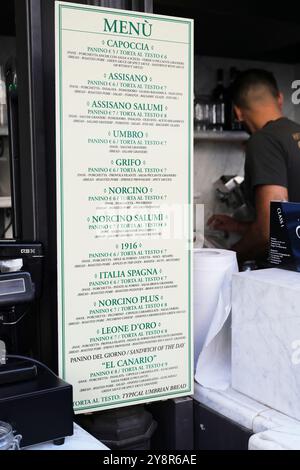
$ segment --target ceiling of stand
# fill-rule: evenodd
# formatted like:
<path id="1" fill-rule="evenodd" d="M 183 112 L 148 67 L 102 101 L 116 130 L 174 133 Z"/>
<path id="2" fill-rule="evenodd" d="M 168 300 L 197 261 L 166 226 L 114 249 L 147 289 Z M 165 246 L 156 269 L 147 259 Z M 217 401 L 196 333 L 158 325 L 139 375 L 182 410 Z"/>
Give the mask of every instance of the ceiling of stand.
<path id="1" fill-rule="evenodd" d="M 264 0 L 239 1 L 235 0 L 154 0 L 154 12 L 167 15 L 189 17 L 195 19 L 195 50 L 196 54 L 215 56 L 262 60 L 290 63 L 300 63 L 300 2 L 287 0 L 281 4 Z M 14 8 L 14 0 L 1 0 L 0 7 L 0 36 L 15 36 Z"/>
<path id="2" fill-rule="evenodd" d="M 185 0 L 154 0 L 154 12 L 167 15 L 189 17 L 195 19 L 195 53 L 203 55 L 229 57 L 291 63 L 300 63 L 300 3 L 288 0 L 281 4 L 264 0 L 239 1 L 225 0 L 221 1 Z"/>

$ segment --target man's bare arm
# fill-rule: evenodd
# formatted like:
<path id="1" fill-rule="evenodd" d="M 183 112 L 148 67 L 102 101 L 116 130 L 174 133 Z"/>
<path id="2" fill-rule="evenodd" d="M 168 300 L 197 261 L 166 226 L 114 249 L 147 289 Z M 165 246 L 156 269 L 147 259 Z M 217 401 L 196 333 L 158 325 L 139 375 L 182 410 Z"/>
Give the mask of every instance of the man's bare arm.
<path id="1" fill-rule="evenodd" d="M 243 222 L 225 214 L 216 214 L 209 218 L 207 224 L 210 228 L 214 230 L 218 230 L 231 233 L 237 233 L 243 235 L 248 229 L 251 222 Z"/>
<path id="2" fill-rule="evenodd" d="M 241 240 L 232 247 L 237 253 L 240 261 L 255 259 L 265 255 L 268 249 L 270 226 L 270 204 L 271 200 L 288 201 L 288 189 L 282 186 L 270 185 L 262 185 L 256 187 L 255 194 L 256 219 L 253 223 L 249 224 L 248 229 Z"/>

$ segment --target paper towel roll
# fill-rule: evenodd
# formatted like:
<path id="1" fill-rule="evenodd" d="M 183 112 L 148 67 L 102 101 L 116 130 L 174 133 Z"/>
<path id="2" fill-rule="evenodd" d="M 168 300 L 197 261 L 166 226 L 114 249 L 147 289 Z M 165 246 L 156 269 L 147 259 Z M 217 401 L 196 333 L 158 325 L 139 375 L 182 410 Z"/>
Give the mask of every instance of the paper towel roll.
<path id="1" fill-rule="evenodd" d="M 228 387 L 230 379 L 230 324 L 228 320 L 231 309 L 231 284 L 232 274 L 238 271 L 236 253 L 228 250 L 210 249 L 195 249 L 194 254 L 194 356 L 196 371 L 195 378 L 200 384 L 211 388 L 223 389 Z"/>

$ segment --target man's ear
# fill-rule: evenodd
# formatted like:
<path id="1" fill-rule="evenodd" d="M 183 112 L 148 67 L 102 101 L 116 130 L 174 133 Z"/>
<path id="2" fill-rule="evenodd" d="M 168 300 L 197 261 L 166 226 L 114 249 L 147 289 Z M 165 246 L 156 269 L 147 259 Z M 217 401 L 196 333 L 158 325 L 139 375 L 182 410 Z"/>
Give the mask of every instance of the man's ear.
<path id="1" fill-rule="evenodd" d="M 281 111 L 282 111 L 284 102 L 284 97 L 282 93 L 280 92 L 278 96 L 278 104 Z"/>
<path id="2" fill-rule="evenodd" d="M 238 120 L 238 121 L 242 122 L 244 120 L 243 118 L 243 114 L 241 108 L 240 108 L 236 106 L 234 106 L 234 111 Z"/>

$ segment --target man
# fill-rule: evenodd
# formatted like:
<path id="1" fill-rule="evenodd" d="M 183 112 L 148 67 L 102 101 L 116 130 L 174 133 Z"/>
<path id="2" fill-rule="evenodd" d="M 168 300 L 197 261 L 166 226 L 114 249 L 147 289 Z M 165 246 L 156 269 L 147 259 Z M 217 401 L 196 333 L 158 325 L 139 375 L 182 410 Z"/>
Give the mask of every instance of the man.
<path id="1" fill-rule="evenodd" d="M 242 235 L 242 239 L 231 248 L 236 251 L 240 261 L 265 259 L 267 255 L 269 235 L 270 201 L 275 200 L 300 202 L 300 125 L 284 117 L 282 112 L 283 102 L 283 97 L 278 88 L 276 80 L 272 73 L 258 69 L 253 69 L 241 73 L 233 86 L 233 101 L 236 114 L 239 120 L 242 121 L 252 135 L 247 144 L 246 151 L 244 188 L 247 201 L 255 210 L 255 219 L 248 223 L 239 221 L 225 215 L 215 215 L 207 222 L 213 229 L 229 232 L 235 232 Z"/>

